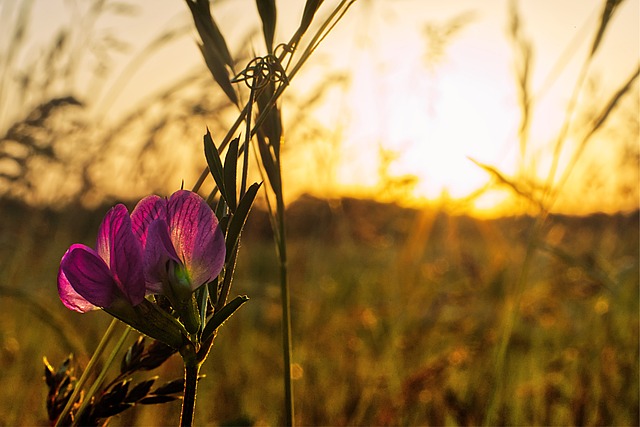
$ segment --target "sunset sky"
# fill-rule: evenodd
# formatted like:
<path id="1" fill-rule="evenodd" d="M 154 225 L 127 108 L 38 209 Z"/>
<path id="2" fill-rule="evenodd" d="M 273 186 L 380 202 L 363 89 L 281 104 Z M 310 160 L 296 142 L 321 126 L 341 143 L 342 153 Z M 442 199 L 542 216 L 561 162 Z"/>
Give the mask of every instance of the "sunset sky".
<path id="1" fill-rule="evenodd" d="M 514 68 L 517 52 L 509 36 L 510 0 L 468 0 L 446 1 L 422 0 L 358 0 L 316 54 L 315 60 L 290 88 L 301 94 L 318 84 L 334 69 L 350 73 L 351 85 L 328 95 L 326 104 L 319 106 L 316 117 L 339 140 L 334 146 L 337 153 L 330 171 L 310 168 L 307 161 L 318 154 L 313 147 L 290 151 L 289 188 L 292 195 L 308 192 L 331 196 L 347 195 L 389 198 L 380 176 L 382 169 L 390 181 L 413 176 L 413 185 L 399 192 L 403 201 L 409 204 L 446 198 L 455 202 L 476 192 L 490 181 L 491 176 L 468 158 L 492 166 L 508 177 L 546 179 L 551 162 L 554 140 L 565 118 L 566 108 L 599 24 L 604 0 L 543 0 L 515 2 L 524 35 L 531 43 L 533 56 L 529 87 L 534 100 L 528 146 L 522 159 L 518 135 L 521 114 Z M 576 112 L 578 116 L 600 109 L 637 68 L 640 60 L 640 0 L 627 0 L 617 11 L 587 75 L 588 90 L 582 92 Z M 628 170 L 619 168 L 622 143 L 611 141 L 611 133 L 604 132 L 591 142 L 565 187 L 569 193 L 587 178 L 586 173 L 596 168 L 604 172 L 597 188 L 556 207 L 573 212 L 637 208 L 637 163 Z M 127 52 L 113 58 L 115 75 L 161 31 L 189 26 L 190 18 L 186 5 L 180 0 L 128 1 L 135 6 L 135 16 L 104 16 L 96 27 L 115 34 L 131 45 Z M 145 96 L 156 91 L 203 63 L 191 30 L 149 57 L 129 80 L 106 114 L 113 116 L 132 107 Z M 214 2 L 213 14 L 232 47 L 247 30 L 259 24 L 253 0 L 230 0 Z M 48 38 L 56 26 L 71 23 L 74 19 L 64 1 L 34 1 L 33 40 Z M 481 214 L 503 213 L 514 207 L 513 191 L 493 189 L 466 203 L 461 209 Z M 297 26 L 303 1 L 279 1 L 279 25 L 276 41 L 286 42 Z M 629 114 L 638 113 L 638 83 L 620 106 Z M 614 194 L 621 181 L 635 182 L 631 196 L 622 199 Z M 570 140 L 561 153 L 560 172 L 576 148 Z M 253 48 L 259 55 L 265 51 L 257 36 Z M 381 156 L 387 156 L 386 167 L 381 169 Z M 282 110 L 288 118 L 286 100 Z"/>

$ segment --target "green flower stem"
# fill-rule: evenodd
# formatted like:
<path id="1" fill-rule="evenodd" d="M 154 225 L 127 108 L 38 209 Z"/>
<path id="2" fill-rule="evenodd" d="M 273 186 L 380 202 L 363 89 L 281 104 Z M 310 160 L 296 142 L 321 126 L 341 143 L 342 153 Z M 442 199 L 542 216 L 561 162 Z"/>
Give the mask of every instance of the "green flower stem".
<path id="1" fill-rule="evenodd" d="M 129 333 L 133 329 L 127 325 L 120 338 L 112 350 L 102 369 L 83 401 L 75 415 L 74 421 L 72 425 L 77 425 L 82 415 L 88 406 L 92 398 L 96 393 L 100 387 L 106 376 L 107 372 L 124 344 Z"/>
<path id="2" fill-rule="evenodd" d="M 117 319 L 113 319 L 103 336 L 81 376 L 77 383 L 75 385 L 74 390 L 67 403 L 60 415 L 57 419 L 54 426 L 57 427 L 61 425 L 61 424 L 69 414 L 77 398 L 95 365 L 100 358 L 115 331 L 118 321 Z"/>
<path id="3" fill-rule="evenodd" d="M 194 419 L 198 376 L 201 364 L 197 361 L 197 357 L 193 345 L 190 343 L 181 350 L 183 358 L 185 371 L 184 378 L 184 391 L 180 421 L 180 426 L 185 427 L 183 426 L 192 427 Z"/>

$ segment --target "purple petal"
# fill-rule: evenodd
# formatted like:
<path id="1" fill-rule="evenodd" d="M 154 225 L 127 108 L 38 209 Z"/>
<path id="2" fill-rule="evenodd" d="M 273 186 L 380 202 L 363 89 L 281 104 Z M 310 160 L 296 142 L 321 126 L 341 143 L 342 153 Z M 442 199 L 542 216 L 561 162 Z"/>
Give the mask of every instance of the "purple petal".
<path id="1" fill-rule="evenodd" d="M 162 219 L 157 219 L 151 223 L 148 229 L 147 244 L 145 250 L 144 271 L 147 283 L 146 284 L 147 293 L 154 294 L 158 294 L 162 293 L 162 284 L 167 281 L 167 262 L 170 260 L 180 263 L 181 262 L 176 253 L 170 238 L 167 223 Z"/>
<path id="2" fill-rule="evenodd" d="M 155 220 L 159 218 L 166 219 L 167 215 L 167 200 L 156 195 L 150 195 L 138 202 L 131 215 L 132 227 L 134 233 L 139 239 L 143 248 L 146 246 L 147 237 L 149 225 Z"/>
<path id="3" fill-rule="evenodd" d="M 177 253 L 183 260 L 191 279 L 193 290 L 214 279 L 220 272 L 224 264 L 225 254 L 225 246 L 224 237 L 218 225 L 218 221 L 213 211 L 199 195 L 189 191 L 182 190 L 175 192 L 170 198 L 167 206 L 172 243 Z"/>
<path id="4" fill-rule="evenodd" d="M 58 290 L 60 298 L 63 304 L 69 309 L 82 313 L 97 309 L 98 307 L 90 303 L 74 290 L 60 267 L 58 274 Z"/>
<path id="5" fill-rule="evenodd" d="M 73 293 L 69 288 L 89 303 L 99 307 L 110 307 L 117 291 L 117 285 L 106 264 L 96 251 L 84 245 L 74 243 L 61 259 L 58 285 L 61 298 L 65 304 L 75 305 L 81 309 L 86 308 Z"/>
<path id="6" fill-rule="evenodd" d="M 109 266 L 112 274 L 121 291 L 134 307 L 143 301 L 145 293 L 145 286 L 143 270 L 143 255 L 141 243 L 132 231 L 131 220 L 125 205 L 119 204 L 107 213 L 100 227 L 97 240 L 97 252 Z"/>

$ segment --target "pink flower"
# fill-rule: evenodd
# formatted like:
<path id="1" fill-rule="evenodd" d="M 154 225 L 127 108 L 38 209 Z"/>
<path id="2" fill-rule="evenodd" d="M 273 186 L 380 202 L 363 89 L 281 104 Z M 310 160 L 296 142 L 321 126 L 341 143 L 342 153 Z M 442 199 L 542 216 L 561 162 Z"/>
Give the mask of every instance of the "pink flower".
<path id="1" fill-rule="evenodd" d="M 215 214 L 202 198 L 194 192 L 181 190 L 174 193 L 167 199 L 152 195 L 146 197 L 139 202 L 131 214 L 132 228 L 142 245 L 144 252 L 144 271 L 147 293 L 165 294 L 171 299 L 183 301 L 195 290 L 201 286 L 214 280 L 221 272 L 225 259 L 225 242 Z"/>
<path id="2" fill-rule="evenodd" d="M 145 283 L 143 271 L 143 258 L 142 245 L 132 230 L 131 219 L 125 206 L 120 203 L 107 213 L 100 227 L 95 250 L 83 244 L 73 244 L 62 257 L 58 275 L 58 288 L 60 299 L 67 308 L 80 312 L 85 312 L 99 308 L 108 308 L 121 299 L 132 306 L 140 304 L 145 296 Z"/>

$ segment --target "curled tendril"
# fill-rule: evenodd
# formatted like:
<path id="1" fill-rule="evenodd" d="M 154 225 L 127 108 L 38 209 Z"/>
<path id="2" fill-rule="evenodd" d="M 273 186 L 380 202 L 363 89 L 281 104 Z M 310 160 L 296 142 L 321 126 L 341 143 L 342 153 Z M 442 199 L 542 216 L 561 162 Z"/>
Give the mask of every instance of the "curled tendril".
<path id="1" fill-rule="evenodd" d="M 250 61 L 246 68 L 238 74 L 231 80 L 233 83 L 244 82 L 250 89 L 255 90 L 261 89 L 270 83 L 281 83 L 288 84 L 288 80 L 284 69 L 278 56 L 275 55 L 280 49 L 281 53 L 280 58 L 284 58 L 288 54 L 292 53 L 292 49 L 287 44 L 279 44 L 274 51 L 274 54 L 270 54 L 263 57 L 257 57 Z"/>

